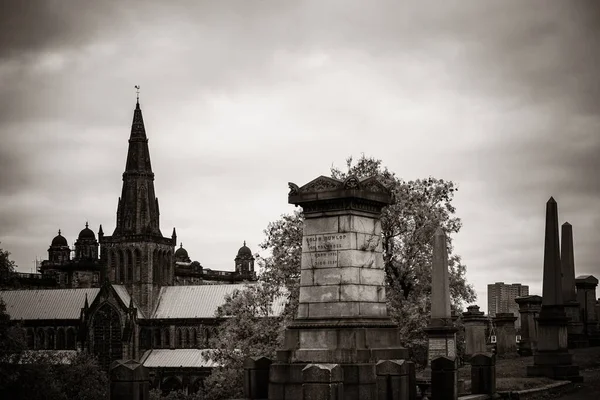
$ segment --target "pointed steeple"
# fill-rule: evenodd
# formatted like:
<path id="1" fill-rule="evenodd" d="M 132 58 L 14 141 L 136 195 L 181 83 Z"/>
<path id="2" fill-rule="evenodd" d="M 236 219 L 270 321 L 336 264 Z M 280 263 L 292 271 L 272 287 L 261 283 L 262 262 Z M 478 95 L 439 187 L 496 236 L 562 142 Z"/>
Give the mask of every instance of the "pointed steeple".
<path id="1" fill-rule="evenodd" d="M 147 138 L 139 101 L 137 101 L 132 123 L 125 171 L 123 175 L 123 185 L 122 192 L 117 209 L 117 224 L 113 236 L 118 236 L 136 234 L 148 234 L 162 237 L 159 226 L 159 212 L 153 184 L 154 178 L 151 165 Z"/>

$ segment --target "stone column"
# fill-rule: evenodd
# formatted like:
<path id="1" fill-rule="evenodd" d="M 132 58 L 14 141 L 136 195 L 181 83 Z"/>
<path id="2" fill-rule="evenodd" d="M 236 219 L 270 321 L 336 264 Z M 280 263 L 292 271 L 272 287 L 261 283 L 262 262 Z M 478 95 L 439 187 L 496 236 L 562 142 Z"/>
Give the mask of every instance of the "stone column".
<path id="1" fill-rule="evenodd" d="M 431 307 L 431 316 L 429 325 L 425 330 L 428 336 L 428 365 L 434 359 L 440 357 L 456 357 L 456 334 L 457 330 L 453 324 L 450 306 L 449 273 L 448 268 L 447 239 L 443 230 L 439 227 L 434 234 L 433 247 L 432 278 Z"/>
<path id="2" fill-rule="evenodd" d="M 277 353 L 277 361 L 271 366 L 269 397 L 297 400 L 302 393 L 302 369 L 308 364 L 338 364 L 343 371 L 344 400 L 369 400 L 377 397 L 375 365 L 380 360 L 395 360 L 408 359 L 408 351 L 400 346 L 399 330 L 387 315 L 384 280 L 385 276 L 382 252 L 380 215 L 382 208 L 391 203 L 391 192 L 373 177 L 360 180 L 352 176 L 343 181 L 322 176 L 301 187 L 290 183 L 289 203 L 303 206 L 305 220 L 303 230 L 300 287 L 298 314 L 285 332 L 284 348 Z"/>
<path id="3" fill-rule="evenodd" d="M 516 342 L 516 334 L 515 321 L 518 319 L 511 313 L 497 313 L 493 320 L 496 327 L 496 331 L 497 341 L 496 345 L 497 351 L 497 355 L 505 355 L 516 354 L 517 347 Z"/>
<path id="4" fill-rule="evenodd" d="M 588 345 L 587 337 L 584 334 L 584 327 L 581 321 L 580 306 L 577 300 L 575 286 L 574 248 L 573 243 L 573 230 L 571 224 L 566 222 L 562 225 L 561 246 L 561 260 L 562 276 L 563 298 L 566 316 L 569 318 L 567 329 L 568 333 L 568 344 L 569 348 L 584 347 Z"/>
<path id="5" fill-rule="evenodd" d="M 465 355 L 465 359 L 469 359 L 473 355 L 479 353 L 486 353 L 486 328 L 488 324 L 488 320 L 485 316 L 483 312 L 479 311 L 479 308 L 476 304 L 471 306 L 467 307 L 467 312 L 462 313 L 465 330 L 465 340 L 466 344 Z"/>
<path id="6" fill-rule="evenodd" d="M 600 345 L 600 332 L 598 328 L 598 322 L 595 310 L 596 300 L 596 288 L 598 284 L 598 279 L 591 275 L 585 275 L 583 276 L 578 276 L 575 281 L 577 289 L 577 298 L 580 306 L 580 310 L 583 326 L 583 332 L 587 337 L 591 345 Z"/>
<path id="7" fill-rule="evenodd" d="M 569 353 L 567 345 L 567 326 L 568 320 L 565 314 L 563 305 L 561 267 L 558 228 L 558 208 L 555 200 L 551 198 L 547 203 L 544 253 L 543 286 L 542 306 L 538 320 L 538 346 L 534 354 L 534 365 L 527 367 L 527 376 L 544 376 L 554 379 L 561 379 L 579 381 L 583 378 L 579 375 L 579 367 L 572 364 L 572 354 Z"/>
<path id="8" fill-rule="evenodd" d="M 519 311 L 521 318 L 521 339 L 518 345 L 518 351 L 521 356 L 531 356 L 537 347 L 538 330 L 537 319 L 541 309 L 542 297 L 536 295 L 517 297 L 515 301 L 519 306 Z"/>

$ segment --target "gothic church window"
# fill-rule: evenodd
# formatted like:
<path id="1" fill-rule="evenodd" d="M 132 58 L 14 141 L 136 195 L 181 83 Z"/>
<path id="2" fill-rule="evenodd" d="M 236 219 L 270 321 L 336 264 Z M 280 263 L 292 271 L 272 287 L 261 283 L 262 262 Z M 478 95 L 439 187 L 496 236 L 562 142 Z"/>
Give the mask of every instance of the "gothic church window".
<path id="1" fill-rule="evenodd" d="M 28 349 L 33 350 L 35 345 L 35 341 L 34 332 L 32 328 L 28 328 L 27 331 L 26 335 L 27 341 L 27 345 Z"/>
<path id="2" fill-rule="evenodd" d="M 93 315 L 93 352 L 98 358 L 99 364 L 106 371 L 112 361 L 123 358 L 122 349 L 122 343 L 121 339 L 122 335 L 121 324 L 120 318 L 118 313 L 110 304 L 105 304 Z"/>
<path id="3" fill-rule="evenodd" d="M 123 283 L 125 279 L 125 267 L 126 269 L 125 262 L 125 258 L 124 251 L 120 251 L 119 254 L 119 278 L 118 283 Z"/>
<path id="4" fill-rule="evenodd" d="M 66 341 L 65 332 L 63 328 L 59 328 L 57 331 L 56 343 L 56 347 L 58 350 L 62 350 L 66 349 Z"/>
<path id="5" fill-rule="evenodd" d="M 67 329 L 66 334 L 66 348 L 72 350 L 76 349 L 76 342 L 75 337 L 76 337 L 75 333 L 75 329 L 71 327 Z"/>
<path id="6" fill-rule="evenodd" d="M 133 280 L 133 255 L 131 250 L 130 250 L 128 251 L 127 252 L 127 282 L 132 282 Z"/>
<path id="7" fill-rule="evenodd" d="M 40 328 L 37 332 L 37 349 L 44 349 L 46 348 L 45 335 L 44 330 Z"/>
<path id="8" fill-rule="evenodd" d="M 139 277 L 136 279 L 142 279 L 142 272 L 141 268 L 142 260 L 142 254 L 140 250 L 138 249 L 136 249 L 135 254 L 135 275 Z"/>

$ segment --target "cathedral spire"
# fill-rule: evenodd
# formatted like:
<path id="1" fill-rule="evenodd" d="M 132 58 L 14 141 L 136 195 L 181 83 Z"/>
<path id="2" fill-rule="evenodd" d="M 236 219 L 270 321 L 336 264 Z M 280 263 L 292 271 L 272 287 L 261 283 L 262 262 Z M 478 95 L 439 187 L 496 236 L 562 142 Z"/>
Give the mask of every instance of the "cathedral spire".
<path id="1" fill-rule="evenodd" d="M 117 225 L 113 235 L 146 234 L 162 236 L 159 226 L 159 212 L 154 189 L 154 176 L 151 165 L 148 144 L 142 113 L 138 99 L 134 112 L 129 141 L 129 145 L 125 170 L 123 174 L 123 186 L 117 212 Z"/>

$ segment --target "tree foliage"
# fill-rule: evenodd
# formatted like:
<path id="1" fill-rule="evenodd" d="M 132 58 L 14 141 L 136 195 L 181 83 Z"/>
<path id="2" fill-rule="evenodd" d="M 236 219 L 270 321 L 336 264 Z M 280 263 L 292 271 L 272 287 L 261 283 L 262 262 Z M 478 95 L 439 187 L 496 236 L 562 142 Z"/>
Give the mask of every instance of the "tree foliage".
<path id="1" fill-rule="evenodd" d="M 107 381 L 106 374 L 102 371 L 93 357 L 86 353 L 79 353 L 72 355 L 66 352 L 36 351 L 28 351 L 23 330 L 18 324 L 14 324 L 7 313 L 4 302 L 0 298 L 0 392 L 4 398 L 39 400 L 45 399 L 68 400 L 105 400 L 107 392 Z"/>
<path id="2" fill-rule="evenodd" d="M 10 252 L 7 251 L 0 248 L 0 289 L 6 289 L 18 287 L 18 281 L 14 273 L 16 272 L 16 265 L 14 261 L 10 259 Z"/>
<path id="3" fill-rule="evenodd" d="M 423 361 L 426 353 L 424 329 L 428 322 L 430 310 L 432 247 L 433 234 L 438 226 L 444 229 L 448 237 L 450 289 L 454 309 L 461 309 L 464 304 L 475 300 L 474 290 L 466 281 L 466 268 L 459 255 L 453 254 L 451 235 L 460 231 L 461 220 L 456 217 L 452 201 L 457 188 L 453 182 L 432 178 L 404 181 L 383 166 L 381 160 L 363 156 L 355 162 L 351 157 L 347 161 L 347 172 L 331 167 L 331 177 L 343 180 L 351 175 L 361 178 L 375 176 L 391 190 L 394 200 L 392 204 L 384 208 L 381 215 L 384 264 L 387 278 L 388 310 L 390 317 L 398 323 L 405 346 L 411 350 L 415 361 Z M 279 220 L 269 223 L 265 231 L 266 239 L 259 247 L 270 252 L 271 256 L 261 260 L 262 273 L 259 277 L 261 285 L 238 292 L 226 301 L 220 315 L 229 317 L 221 327 L 211 345 L 228 350 L 220 353 L 222 368 L 215 370 L 207 382 L 207 386 L 235 381 L 241 383 L 242 363 L 245 356 L 252 355 L 272 356 L 281 345 L 282 333 L 293 317 L 297 308 L 302 243 L 303 215 L 299 209 L 291 214 L 282 216 Z M 261 322 L 260 316 L 270 307 L 277 295 L 287 295 L 288 301 L 284 314 L 279 319 L 272 319 L 270 323 Z"/>

